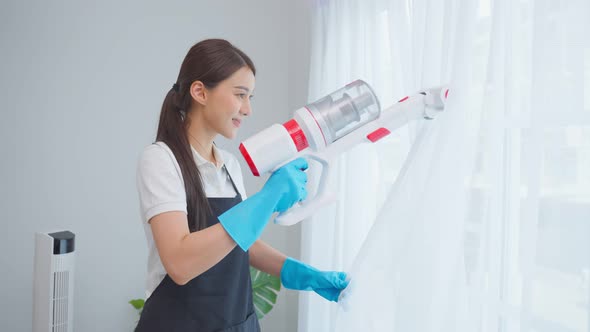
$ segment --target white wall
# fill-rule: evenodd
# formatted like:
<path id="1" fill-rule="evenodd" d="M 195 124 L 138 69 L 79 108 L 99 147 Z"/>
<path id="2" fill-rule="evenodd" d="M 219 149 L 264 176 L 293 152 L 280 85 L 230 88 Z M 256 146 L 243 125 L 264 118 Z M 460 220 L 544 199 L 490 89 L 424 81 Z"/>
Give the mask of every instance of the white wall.
<path id="1" fill-rule="evenodd" d="M 153 140 L 163 97 L 176 79 L 181 61 L 191 45 L 204 38 L 215 37 L 227 38 L 251 56 L 258 68 L 253 115 L 244 125 L 238 139 L 232 142 L 221 139 L 217 143 L 235 153 L 240 140 L 272 123 L 285 121 L 294 109 L 306 101 L 308 61 L 308 42 L 310 1 L 265 0 L 241 1 L 126 1 L 106 0 L 95 2 L 69 1 L 2 1 L 0 13 L 0 156 L 0 221 L 2 238 L 0 242 L 0 331 L 31 331 L 32 305 L 33 232 L 67 229 L 76 233 L 77 265 L 75 291 L 75 331 L 131 331 L 138 316 L 126 301 L 143 295 L 146 257 L 145 239 L 140 224 L 135 186 L 135 169 L 137 157 L 142 148 Z M 281 291 L 277 306 L 262 322 L 264 331 L 296 331 L 297 305 L 295 292 Z M 262 238 L 289 255 L 298 257 L 300 230 L 297 226 L 286 228 L 270 224 Z M 242 163 L 248 194 L 258 191 L 265 180 L 252 177 Z"/>

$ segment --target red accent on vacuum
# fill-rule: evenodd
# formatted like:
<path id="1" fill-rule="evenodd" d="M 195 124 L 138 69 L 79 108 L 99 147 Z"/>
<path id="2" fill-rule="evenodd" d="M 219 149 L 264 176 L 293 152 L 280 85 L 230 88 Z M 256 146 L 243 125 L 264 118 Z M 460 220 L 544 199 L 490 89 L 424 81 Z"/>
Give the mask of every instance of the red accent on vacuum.
<path id="1" fill-rule="evenodd" d="M 391 132 L 387 129 L 382 127 L 378 129 L 367 135 L 367 138 L 373 143 L 390 134 Z"/>
<path id="2" fill-rule="evenodd" d="M 243 144 L 240 144 L 239 149 L 247 163 L 250 168 L 252 172 L 255 176 L 260 176 L 260 175 L 253 161 Z"/>
<path id="3" fill-rule="evenodd" d="M 283 125 L 288 131 L 296 147 L 298 152 L 310 146 L 304 133 L 295 119 L 291 119 L 291 120 L 283 124 Z"/>

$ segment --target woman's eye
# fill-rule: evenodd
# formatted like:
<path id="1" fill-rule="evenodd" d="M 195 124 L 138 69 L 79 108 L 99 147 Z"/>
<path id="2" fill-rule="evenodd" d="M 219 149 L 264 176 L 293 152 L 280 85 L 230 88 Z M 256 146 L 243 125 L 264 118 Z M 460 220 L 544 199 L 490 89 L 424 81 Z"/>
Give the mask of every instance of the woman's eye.
<path id="1" fill-rule="evenodd" d="M 247 95 L 244 94 L 237 94 L 238 97 L 242 99 Z"/>

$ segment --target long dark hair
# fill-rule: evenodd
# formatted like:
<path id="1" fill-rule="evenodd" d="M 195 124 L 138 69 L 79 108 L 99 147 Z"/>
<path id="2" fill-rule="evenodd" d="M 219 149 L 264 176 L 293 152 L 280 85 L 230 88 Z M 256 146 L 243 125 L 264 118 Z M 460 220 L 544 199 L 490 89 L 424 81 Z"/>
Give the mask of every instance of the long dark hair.
<path id="1" fill-rule="evenodd" d="M 253 63 L 247 55 L 227 41 L 222 39 L 208 39 L 199 42 L 190 48 L 182 63 L 176 84 L 167 94 L 162 105 L 156 140 L 166 143 L 178 161 L 183 176 L 187 202 L 188 223 L 191 233 L 205 228 L 207 215 L 211 210 L 203 188 L 200 173 L 195 163 L 188 138 L 189 118 L 186 114 L 191 109 L 192 99 L 190 92 L 190 86 L 195 81 L 201 81 L 207 89 L 215 88 L 220 82 L 226 79 L 242 67 L 248 67 L 255 74 L 255 68 Z"/>

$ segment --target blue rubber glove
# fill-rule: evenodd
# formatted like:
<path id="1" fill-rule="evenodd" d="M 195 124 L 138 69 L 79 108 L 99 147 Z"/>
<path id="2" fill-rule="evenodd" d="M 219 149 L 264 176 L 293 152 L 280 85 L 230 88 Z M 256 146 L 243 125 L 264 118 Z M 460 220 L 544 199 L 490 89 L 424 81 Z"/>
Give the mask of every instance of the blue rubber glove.
<path id="1" fill-rule="evenodd" d="M 286 260 L 281 270 L 281 282 L 285 288 L 297 290 L 312 290 L 329 301 L 337 302 L 341 292 L 348 286 L 350 280 L 346 280 L 347 276 L 345 272 L 327 271 L 322 271 L 289 257 Z"/>
<path id="2" fill-rule="evenodd" d="M 252 244 L 258 239 L 273 213 L 278 212 L 284 212 L 297 202 L 304 200 L 307 196 L 306 186 L 307 180 L 307 176 L 304 172 L 308 167 L 307 161 L 302 158 L 298 158 L 283 166 L 273 173 L 259 192 L 236 205 L 218 217 L 219 221 L 226 231 L 233 239 L 242 250 L 247 251 Z"/>

